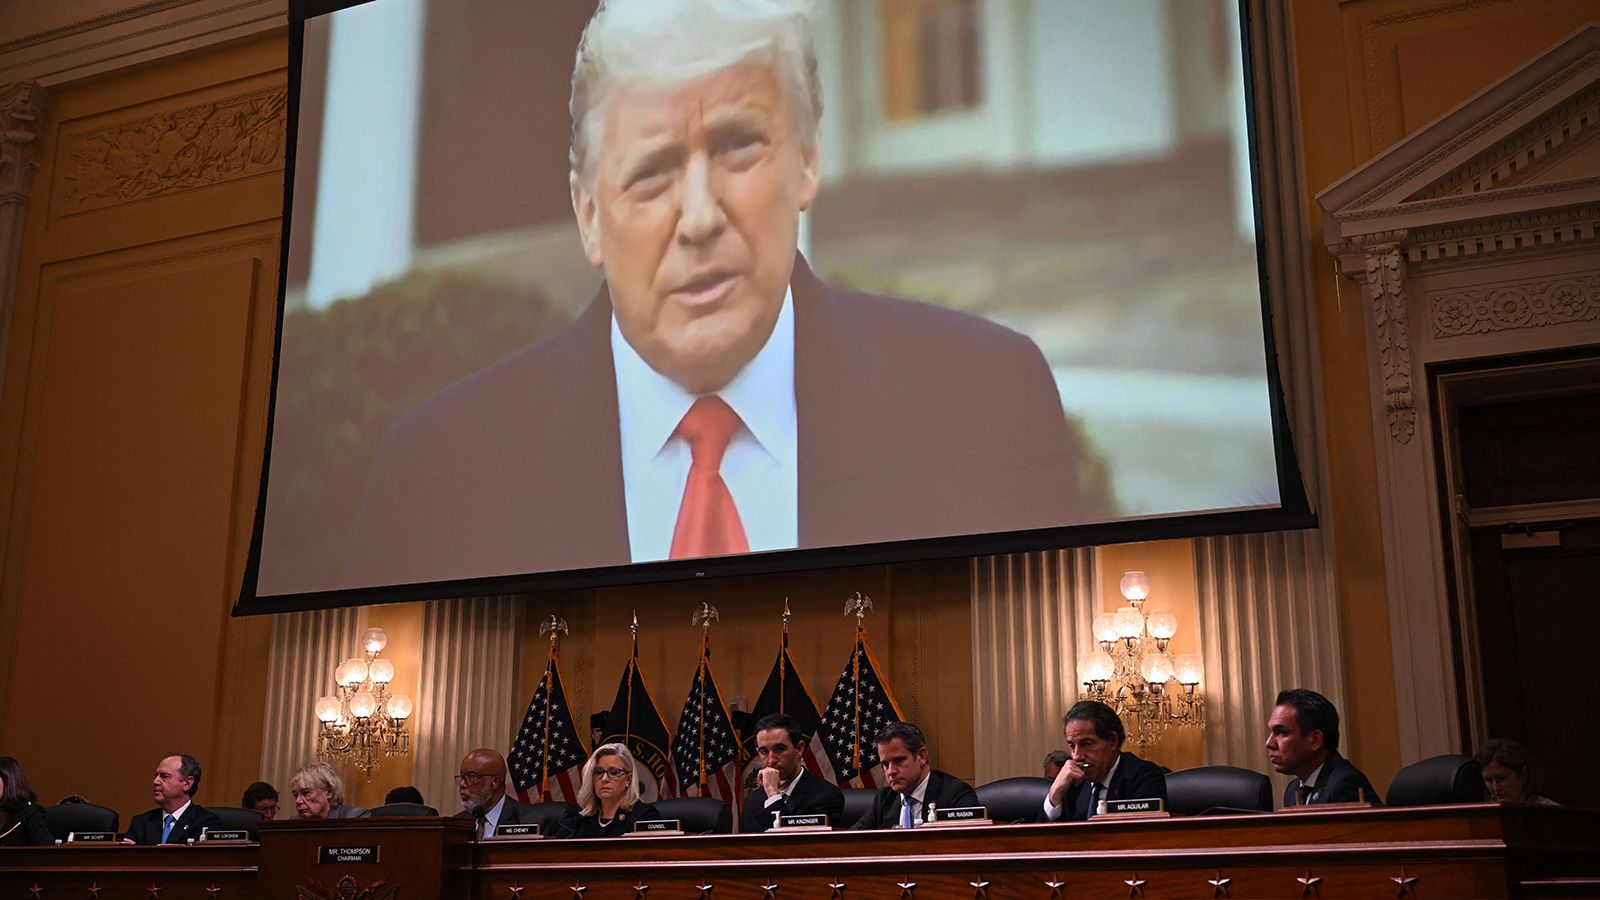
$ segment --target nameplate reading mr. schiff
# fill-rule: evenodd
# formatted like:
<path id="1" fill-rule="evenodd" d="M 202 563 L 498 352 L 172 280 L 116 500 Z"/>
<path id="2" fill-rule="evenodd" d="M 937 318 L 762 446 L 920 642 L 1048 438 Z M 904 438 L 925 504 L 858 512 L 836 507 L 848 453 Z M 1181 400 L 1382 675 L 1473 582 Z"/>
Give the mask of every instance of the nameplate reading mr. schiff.
<path id="1" fill-rule="evenodd" d="M 68 843 L 109 843 L 116 841 L 116 833 L 109 831 L 72 831 L 67 838 Z"/>
<path id="2" fill-rule="evenodd" d="M 378 864 L 379 848 L 375 846 L 346 846 L 344 847 L 322 847 L 318 864 Z"/>

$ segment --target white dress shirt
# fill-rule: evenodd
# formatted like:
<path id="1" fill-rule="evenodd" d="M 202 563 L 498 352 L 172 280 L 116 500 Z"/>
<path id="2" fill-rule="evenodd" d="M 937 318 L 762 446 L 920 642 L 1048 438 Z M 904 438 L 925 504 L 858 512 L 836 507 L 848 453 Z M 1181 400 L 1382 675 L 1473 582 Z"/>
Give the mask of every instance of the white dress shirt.
<path id="1" fill-rule="evenodd" d="M 499 818 L 504 810 L 507 795 L 502 794 L 497 802 L 483 814 L 484 822 L 483 838 L 489 838 L 494 836 Z"/>
<path id="2" fill-rule="evenodd" d="M 794 333 L 792 293 L 787 291 L 773 332 L 755 358 L 717 393 L 739 416 L 744 426 L 735 432 L 722 461 L 721 474 L 737 506 L 750 551 L 789 549 L 798 546 L 797 487 L 798 483 L 797 424 L 794 385 Z M 697 397 L 650 367 L 623 337 L 614 313 L 611 328 L 611 345 L 617 385 L 620 444 L 630 550 L 633 562 L 667 559 L 691 462 L 690 447 L 673 433 Z"/>
<path id="3" fill-rule="evenodd" d="M 1116 760 L 1108 771 L 1103 781 L 1098 782 L 1097 799 L 1106 799 L 1106 794 L 1115 772 L 1120 763 L 1121 753 L 1119 752 Z M 1052 804 L 1048 792 L 1043 803 L 1043 810 L 1045 821 L 1057 821 L 1062 815 L 1064 811 L 1064 806 L 1057 806 Z M 1095 816 L 1095 809 L 1091 808 L 1088 812 L 1089 817 Z M 1069 761 L 1066 765 L 1076 765 L 1076 762 Z M 1087 789 L 1087 785 L 1083 785 L 1079 789 Z"/>
<path id="4" fill-rule="evenodd" d="M 925 797 L 931 777 L 931 767 L 925 774 L 921 781 L 909 796 L 914 800 L 911 811 L 915 822 L 922 823 L 927 821 Z M 894 828 L 901 827 L 899 823 L 901 813 L 897 810 Z M 901 802 L 903 808 L 905 801 L 903 796 Z"/>
<path id="5" fill-rule="evenodd" d="M 788 784 L 780 788 L 778 793 L 767 798 L 764 802 L 764 807 L 770 807 L 781 800 L 785 800 L 791 796 L 794 789 L 801 778 L 805 776 L 806 770 L 802 767 L 798 772 L 795 778 L 791 780 Z"/>

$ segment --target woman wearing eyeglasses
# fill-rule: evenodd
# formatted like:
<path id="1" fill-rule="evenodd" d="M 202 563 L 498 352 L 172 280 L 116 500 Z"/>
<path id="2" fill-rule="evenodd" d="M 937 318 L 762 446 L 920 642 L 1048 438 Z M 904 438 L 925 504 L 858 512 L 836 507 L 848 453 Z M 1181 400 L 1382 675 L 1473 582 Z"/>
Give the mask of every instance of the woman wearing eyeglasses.
<path id="1" fill-rule="evenodd" d="M 614 837 L 630 833 L 638 821 L 659 818 L 659 814 L 653 805 L 641 801 L 634 773 L 635 761 L 630 751 L 623 744 L 612 743 L 599 746 L 584 765 L 577 806 L 569 809 L 556 829 L 556 836 L 562 838 Z"/>

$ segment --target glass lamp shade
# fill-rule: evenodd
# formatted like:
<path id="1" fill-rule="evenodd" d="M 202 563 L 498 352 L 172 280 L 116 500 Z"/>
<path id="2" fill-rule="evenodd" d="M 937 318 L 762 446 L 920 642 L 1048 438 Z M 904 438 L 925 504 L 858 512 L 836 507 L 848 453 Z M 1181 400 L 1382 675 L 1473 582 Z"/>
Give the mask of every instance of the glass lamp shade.
<path id="1" fill-rule="evenodd" d="M 1109 681 L 1114 673 L 1114 662 L 1109 654 L 1102 650 L 1090 654 L 1086 657 L 1083 669 L 1083 681 Z"/>
<path id="2" fill-rule="evenodd" d="M 352 658 L 345 661 L 340 668 L 343 674 L 336 676 L 341 684 L 353 688 L 359 685 L 366 680 L 368 673 L 368 666 L 366 661 L 358 658 Z"/>
<path id="3" fill-rule="evenodd" d="M 1115 616 L 1111 613 L 1102 613 L 1094 618 L 1092 625 L 1092 630 L 1097 641 L 1108 642 L 1116 640 L 1119 636 L 1117 629 Z"/>
<path id="4" fill-rule="evenodd" d="M 1130 601 L 1140 601 L 1148 597 L 1150 592 L 1150 579 L 1143 571 L 1131 571 L 1125 573 L 1120 582 L 1120 589 L 1123 596 Z"/>
<path id="5" fill-rule="evenodd" d="M 409 717 L 413 711 L 413 701 L 409 696 L 401 694 L 391 698 L 387 706 L 387 713 L 396 720 L 403 720 Z"/>
<path id="6" fill-rule="evenodd" d="M 351 715 L 357 718 L 369 718 L 376 709 L 376 701 L 372 693 L 362 690 L 351 696 L 349 703 Z"/>
<path id="7" fill-rule="evenodd" d="M 1189 653 L 1179 655 L 1175 661 L 1177 681 L 1186 685 L 1197 685 L 1203 680 L 1203 663 L 1199 654 Z"/>
<path id="8" fill-rule="evenodd" d="M 1148 625 L 1151 636 L 1158 639 L 1168 639 L 1174 636 L 1177 630 L 1177 620 L 1176 615 L 1168 611 L 1158 611 L 1151 614 L 1148 619 Z"/>
<path id="9" fill-rule="evenodd" d="M 324 695 L 315 702 L 315 713 L 318 720 L 323 723 L 330 724 L 337 722 L 340 717 L 340 707 L 336 698 Z"/>
<path id="10" fill-rule="evenodd" d="M 363 648 L 370 654 L 380 653 L 385 647 L 387 643 L 386 631 L 380 627 L 372 627 L 365 630 L 362 639 Z"/>
<path id="11" fill-rule="evenodd" d="M 388 660 L 380 658 L 371 661 L 368 667 L 369 677 L 374 684 L 387 684 L 393 680 L 394 674 L 394 664 Z"/>
<path id="12" fill-rule="evenodd" d="M 1141 673 L 1146 680 L 1153 684 L 1164 684 L 1173 677 L 1174 671 L 1173 663 L 1164 655 L 1158 654 L 1145 657 L 1141 665 Z"/>
<path id="13" fill-rule="evenodd" d="M 1144 630 L 1144 616 L 1134 607 L 1129 606 L 1118 609 L 1115 613 L 1115 629 L 1122 638 L 1133 638 L 1141 636 Z"/>

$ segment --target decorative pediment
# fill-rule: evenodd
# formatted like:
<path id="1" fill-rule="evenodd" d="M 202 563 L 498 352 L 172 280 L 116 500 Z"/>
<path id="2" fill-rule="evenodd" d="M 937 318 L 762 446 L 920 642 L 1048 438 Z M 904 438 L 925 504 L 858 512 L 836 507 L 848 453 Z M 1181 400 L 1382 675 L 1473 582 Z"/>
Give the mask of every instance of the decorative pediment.
<path id="1" fill-rule="evenodd" d="M 1560 241 L 1595 240 L 1593 223 L 1600 218 L 1600 23 L 1591 23 L 1538 57 L 1393 146 L 1317 196 L 1324 211 L 1324 238 L 1332 252 L 1350 256 L 1379 233 L 1408 232 L 1408 261 L 1417 262 L 1527 248 L 1530 227 L 1549 232 L 1532 242 L 1543 248 Z M 1480 226 L 1499 221 L 1504 228 Z"/>

